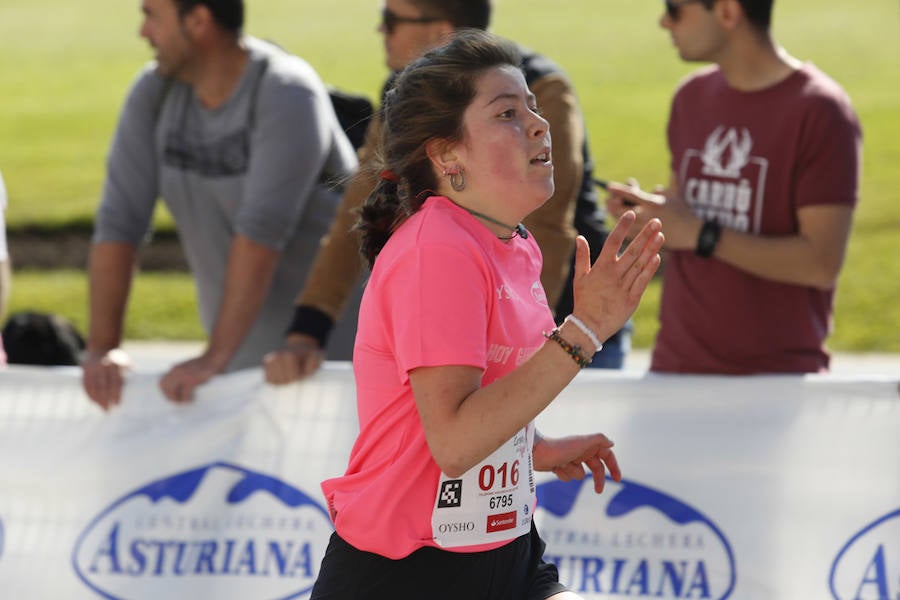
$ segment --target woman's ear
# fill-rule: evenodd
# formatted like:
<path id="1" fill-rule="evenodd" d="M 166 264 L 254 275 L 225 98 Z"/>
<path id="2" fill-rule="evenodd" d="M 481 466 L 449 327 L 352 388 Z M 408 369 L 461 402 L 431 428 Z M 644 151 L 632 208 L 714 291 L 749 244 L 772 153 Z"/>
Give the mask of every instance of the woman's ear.
<path id="1" fill-rule="evenodd" d="M 439 174 L 446 173 L 458 167 L 458 156 L 456 150 L 456 145 L 444 139 L 433 139 L 426 143 L 426 153 Z"/>

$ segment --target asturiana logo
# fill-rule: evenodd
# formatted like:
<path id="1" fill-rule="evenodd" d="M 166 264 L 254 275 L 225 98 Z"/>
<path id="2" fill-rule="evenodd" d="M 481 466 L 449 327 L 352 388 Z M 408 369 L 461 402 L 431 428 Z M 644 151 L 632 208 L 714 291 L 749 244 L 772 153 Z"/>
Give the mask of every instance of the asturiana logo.
<path id="1" fill-rule="evenodd" d="M 617 483 L 608 479 L 604 493 L 598 497 L 586 483 L 591 479 L 580 481 L 550 481 L 537 486 L 538 508 L 536 515 L 540 532 L 547 544 L 545 560 L 556 563 L 562 581 L 575 591 L 587 597 L 677 599 L 688 598 L 724 600 L 732 595 L 736 580 L 735 560 L 730 543 L 717 525 L 699 511 L 680 500 L 648 487 L 627 481 Z"/>
<path id="2" fill-rule="evenodd" d="M 834 600 L 889 600 L 900 599 L 900 509 L 881 517 L 867 525 L 850 539 L 839 552 L 832 566 L 830 577 L 830 588 Z"/>
<path id="3" fill-rule="evenodd" d="M 77 540 L 72 557 L 73 567 L 82 582 L 109 600 L 146 600 L 171 597 L 176 589 L 178 597 L 231 597 L 252 600 L 288 600 L 310 592 L 333 527 L 325 508 L 305 493 L 280 480 L 225 463 L 216 463 L 152 482 L 116 500 L 89 523 Z"/>

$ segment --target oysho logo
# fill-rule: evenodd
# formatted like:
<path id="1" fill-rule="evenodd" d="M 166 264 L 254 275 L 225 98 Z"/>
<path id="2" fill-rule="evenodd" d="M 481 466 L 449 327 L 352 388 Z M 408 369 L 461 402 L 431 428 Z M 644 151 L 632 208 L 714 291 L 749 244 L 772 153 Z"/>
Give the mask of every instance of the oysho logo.
<path id="1" fill-rule="evenodd" d="M 892 600 L 900 598 L 900 509 L 878 519 L 855 534 L 839 552 L 832 566 L 830 577 L 830 588 L 834 600 Z"/>
<path id="2" fill-rule="evenodd" d="M 577 593 L 605 598 L 648 598 L 661 599 L 701 598 L 723 600 L 733 593 L 736 580 L 735 558 L 729 541 L 715 523 L 699 511 L 680 500 L 659 491 L 630 481 L 614 482 L 608 478 L 603 496 L 594 495 L 592 486 L 585 486 L 586 480 L 565 482 L 555 480 L 537 485 L 538 508 L 534 515 L 542 536 L 547 544 L 544 560 L 557 564 L 561 580 Z"/>
<path id="3" fill-rule="evenodd" d="M 88 524 L 76 542 L 71 561 L 78 577 L 90 588 L 111 600 L 146 600 L 172 597 L 175 589 L 178 597 L 214 597 L 225 596 L 253 600 L 288 600 L 310 592 L 333 528 L 326 509 L 305 493 L 278 479 L 225 463 L 217 463 L 149 483 L 115 501 Z"/>
<path id="4" fill-rule="evenodd" d="M 440 524 L 438 527 L 439 532 L 443 534 L 453 534 L 466 533 L 475 531 L 475 522 L 471 521 L 466 522 L 459 522 Z"/>

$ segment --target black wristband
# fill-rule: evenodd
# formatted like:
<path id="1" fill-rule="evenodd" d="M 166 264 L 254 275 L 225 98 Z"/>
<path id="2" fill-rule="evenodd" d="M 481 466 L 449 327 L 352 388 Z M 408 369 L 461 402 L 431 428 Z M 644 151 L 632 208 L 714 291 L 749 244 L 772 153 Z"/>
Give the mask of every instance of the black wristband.
<path id="1" fill-rule="evenodd" d="M 287 331 L 288 334 L 293 333 L 299 333 L 311 336 L 317 340 L 321 348 L 325 347 L 329 336 L 334 326 L 334 322 L 329 315 L 318 309 L 309 306 L 297 305 L 294 309 L 294 313 L 292 321 Z"/>
<path id="2" fill-rule="evenodd" d="M 712 256 L 721 234 L 721 226 L 717 221 L 709 220 L 705 220 L 700 230 L 695 251 L 696 256 L 707 258 Z"/>

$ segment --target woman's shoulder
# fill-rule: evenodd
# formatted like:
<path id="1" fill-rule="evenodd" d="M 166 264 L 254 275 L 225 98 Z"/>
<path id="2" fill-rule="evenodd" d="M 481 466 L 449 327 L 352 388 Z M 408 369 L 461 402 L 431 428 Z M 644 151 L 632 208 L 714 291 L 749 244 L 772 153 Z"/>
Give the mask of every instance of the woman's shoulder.
<path id="1" fill-rule="evenodd" d="M 481 255 L 487 254 L 482 233 L 472 225 L 478 225 L 464 210 L 445 197 L 434 196 L 427 199 L 420 209 L 401 224 L 394 232 L 381 252 L 376 263 L 402 260 L 405 256 L 412 257 L 428 255 L 433 256 L 458 256 L 461 260 L 464 256 Z"/>

